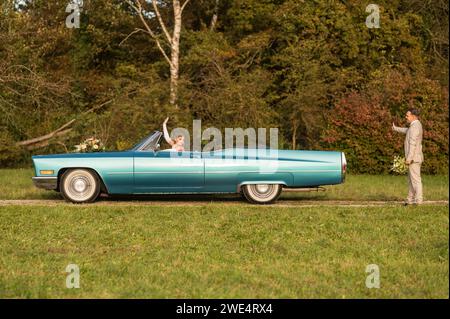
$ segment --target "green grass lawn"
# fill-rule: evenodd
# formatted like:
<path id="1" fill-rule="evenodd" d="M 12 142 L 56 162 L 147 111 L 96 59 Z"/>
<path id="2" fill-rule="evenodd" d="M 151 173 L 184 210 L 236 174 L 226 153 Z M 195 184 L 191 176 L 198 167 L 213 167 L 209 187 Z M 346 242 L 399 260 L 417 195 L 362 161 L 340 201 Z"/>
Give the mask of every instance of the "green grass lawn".
<path id="1" fill-rule="evenodd" d="M 326 186 L 326 191 L 317 193 L 285 193 L 281 196 L 285 198 L 296 199 L 353 200 L 401 200 L 405 199 L 407 192 L 407 183 L 406 176 L 378 175 L 348 175 L 344 184 L 330 186 Z M 38 189 L 32 184 L 31 178 L 33 175 L 33 169 L 0 169 L 0 177 L 2 181 L 0 185 L 0 199 L 52 199 L 61 198 L 59 194 L 55 192 Z M 449 189 L 448 176 L 423 176 L 424 200 L 448 200 L 449 196 Z"/>
<path id="2" fill-rule="evenodd" d="M 448 249 L 449 222 L 448 205 L 409 207 L 386 205 L 378 207 L 354 207 L 320 206 L 315 207 L 253 206 L 244 202 L 231 205 L 220 200 L 209 203 L 202 201 L 193 206 L 164 206 L 164 200 L 151 206 L 131 206 L 125 200 L 119 207 L 113 200 L 106 206 L 58 204 L 51 206 L 0 206 L 0 298 L 282 298 L 449 298 L 449 276 Z M 283 198 L 296 199 L 335 200 L 402 200 L 407 192 L 406 177 L 349 175 L 345 184 L 327 187 L 326 193 L 285 193 Z M 0 171 L 0 199 L 50 199 L 61 198 L 56 192 L 36 189 L 29 180 L 33 174 L 31 169 L 4 170 Z M 448 200 L 448 176 L 424 176 L 425 200 Z M 81 272 L 81 289 L 67 289 L 65 268 L 68 264 L 78 264 Z M 368 289 L 365 285 L 368 264 L 376 264 L 380 267 L 381 289 Z"/>
<path id="3" fill-rule="evenodd" d="M 218 204 L 206 204 L 199 207 L 127 207 L 65 206 L 48 207 L 0 206 L 0 298 L 85 298 L 89 297 L 110 298 L 385 298 L 449 298 L 448 236 L 449 232 L 448 206 L 403 207 L 399 206 L 369 207 L 305 207 L 301 208 L 249 206 L 243 207 Z M 81 289 L 65 289 L 65 268 L 72 262 L 80 267 Z M 370 264 L 377 264 L 380 269 L 381 288 L 377 289 L 365 288 L 366 268 Z"/>

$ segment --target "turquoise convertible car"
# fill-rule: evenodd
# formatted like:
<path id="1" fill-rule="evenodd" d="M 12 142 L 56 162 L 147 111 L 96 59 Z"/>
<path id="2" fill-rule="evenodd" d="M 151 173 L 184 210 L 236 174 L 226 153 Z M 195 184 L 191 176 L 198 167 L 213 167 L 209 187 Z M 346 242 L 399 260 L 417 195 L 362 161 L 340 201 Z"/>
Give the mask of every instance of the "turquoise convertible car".
<path id="1" fill-rule="evenodd" d="M 32 156 L 35 171 L 34 184 L 40 188 L 59 191 L 66 200 L 76 203 L 93 202 L 101 192 L 111 195 L 118 194 L 218 193 L 240 193 L 248 200 L 253 203 L 265 204 L 273 202 L 279 197 L 283 188 L 302 189 L 344 183 L 346 169 L 346 159 L 344 153 L 335 151 L 317 151 L 230 149 L 208 152 L 173 152 L 160 149 L 161 132 L 155 131 L 130 150 L 119 152 L 76 153 Z"/>

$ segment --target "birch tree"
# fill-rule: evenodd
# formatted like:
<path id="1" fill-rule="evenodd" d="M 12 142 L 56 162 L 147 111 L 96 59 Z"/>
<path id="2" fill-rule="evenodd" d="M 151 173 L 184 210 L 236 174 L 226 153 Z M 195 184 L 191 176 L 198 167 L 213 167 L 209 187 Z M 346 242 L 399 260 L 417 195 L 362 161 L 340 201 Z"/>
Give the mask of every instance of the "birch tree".
<path id="1" fill-rule="evenodd" d="M 214 4 L 213 15 L 210 24 L 210 30 L 213 31 L 214 31 L 215 28 L 217 23 L 218 17 L 219 6 L 220 0 L 215 0 L 215 6 Z"/>
<path id="2" fill-rule="evenodd" d="M 126 0 L 127 2 L 139 17 L 145 29 L 140 28 L 136 28 L 125 40 L 134 33 L 140 32 L 144 32 L 150 36 L 167 62 L 170 68 L 170 104 L 177 107 L 178 93 L 179 68 L 180 42 L 182 22 L 182 12 L 190 1 L 191 0 L 184 0 L 184 4 L 179 0 L 171 0 L 173 8 L 173 25 L 172 30 L 169 30 L 167 21 L 164 21 L 159 8 L 163 3 L 162 1 L 152 0 Z M 155 32 L 150 23 L 151 19 L 156 19 L 162 34 Z M 146 11 L 146 8 L 151 4 L 151 9 Z M 166 47 L 170 47 L 168 53 Z"/>

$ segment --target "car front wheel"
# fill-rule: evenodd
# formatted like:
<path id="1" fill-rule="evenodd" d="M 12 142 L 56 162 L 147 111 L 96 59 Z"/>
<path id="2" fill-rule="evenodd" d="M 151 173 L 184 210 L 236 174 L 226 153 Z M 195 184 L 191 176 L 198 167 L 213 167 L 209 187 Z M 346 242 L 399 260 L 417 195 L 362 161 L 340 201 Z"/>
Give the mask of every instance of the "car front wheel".
<path id="1" fill-rule="evenodd" d="M 273 202 L 277 200 L 280 195 L 282 190 L 282 186 L 278 184 L 250 184 L 248 185 L 243 185 L 243 194 L 248 201 L 252 203 L 261 204 L 268 204 Z"/>
<path id="2" fill-rule="evenodd" d="M 66 171 L 61 178 L 60 187 L 61 192 L 64 198 L 69 201 L 75 203 L 84 203 L 93 202 L 98 196 L 100 192 L 100 184 L 98 179 L 95 173 L 89 170 L 83 169 L 75 169 Z"/>

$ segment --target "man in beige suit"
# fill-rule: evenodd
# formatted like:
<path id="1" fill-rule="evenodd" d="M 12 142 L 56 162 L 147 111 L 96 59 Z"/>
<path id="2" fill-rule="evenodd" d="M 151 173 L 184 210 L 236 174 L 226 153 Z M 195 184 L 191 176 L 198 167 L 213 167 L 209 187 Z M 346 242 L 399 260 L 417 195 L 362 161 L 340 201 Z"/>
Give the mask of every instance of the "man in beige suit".
<path id="1" fill-rule="evenodd" d="M 406 134 L 404 145 L 406 163 L 409 167 L 408 177 L 409 185 L 409 193 L 405 205 L 416 204 L 422 204 L 423 201 L 422 186 L 420 171 L 423 160 L 422 145 L 423 131 L 422 126 L 418 118 L 420 112 L 416 109 L 409 109 L 406 114 L 406 118 L 410 128 L 397 127 L 393 122 L 393 130 L 402 133 Z"/>

